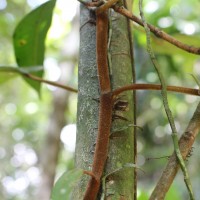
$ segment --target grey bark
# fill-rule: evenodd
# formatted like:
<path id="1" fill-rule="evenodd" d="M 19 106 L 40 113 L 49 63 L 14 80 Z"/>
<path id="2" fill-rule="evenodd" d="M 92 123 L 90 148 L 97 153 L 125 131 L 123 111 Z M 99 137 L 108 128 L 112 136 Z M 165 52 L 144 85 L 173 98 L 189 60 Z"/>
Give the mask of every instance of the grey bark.
<path id="1" fill-rule="evenodd" d="M 77 119 L 77 137 L 75 157 L 75 167 L 90 171 L 93 159 L 93 151 L 95 147 L 95 142 L 97 134 L 98 114 L 98 102 L 94 100 L 94 99 L 99 97 L 96 59 L 96 26 L 92 23 L 95 18 L 94 13 L 83 6 L 81 6 L 80 22 L 80 50 L 79 73 L 78 81 L 79 85 Z M 104 195 L 107 199 L 134 199 L 135 194 L 134 193 L 134 173 L 135 169 L 123 167 L 126 164 L 135 162 L 134 135 L 134 128 L 128 125 L 134 124 L 133 105 L 133 92 L 126 92 L 121 98 L 129 102 L 129 111 L 116 113 L 126 118 L 129 121 L 118 120 L 114 120 L 112 130 L 124 128 L 126 130 L 113 132 L 111 130 L 110 145 L 108 159 L 104 175 L 111 174 L 106 180 L 106 190 L 98 196 Z M 110 50 L 112 62 L 112 66 L 110 66 L 112 86 L 113 89 L 133 82 L 133 78 L 132 63 L 129 39 L 128 26 L 126 18 L 118 14 L 112 12 L 111 16 L 112 20 L 112 29 L 111 46 Z M 85 175 L 76 186 L 73 195 L 73 200 L 81 200 L 85 191 L 87 182 L 90 177 Z"/>
<path id="2" fill-rule="evenodd" d="M 85 7 L 81 5 L 80 20 L 80 52 L 78 76 L 78 96 L 77 119 L 77 132 L 76 141 L 75 160 L 75 164 L 76 168 L 80 168 L 86 170 L 91 170 L 91 166 L 92 164 L 94 147 L 97 133 L 98 115 L 98 102 L 94 99 L 99 98 L 98 83 L 97 71 L 96 60 L 96 27 L 94 23 L 95 19 L 94 11 L 90 11 Z M 89 177 L 85 175 L 74 190 L 73 199 L 76 200 L 82 199 L 84 191 L 85 191 L 87 182 Z"/>
<path id="3" fill-rule="evenodd" d="M 135 169 L 131 167 L 125 167 L 128 163 L 135 164 L 135 154 L 136 154 L 134 146 L 135 145 L 134 138 L 134 127 L 129 125 L 135 124 L 134 111 L 134 104 L 135 99 L 132 91 L 129 91 L 122 94 L 120 97 L 128 102 L 128 112 L 118 112 L 119 115 L 124 117 L 129 121 L 119 120 L 114 120 L 113 123 L 112 130 L 118 130 L 115 132 L 111 132 L 109 154 L 105 174 L 111 173 L 111 176 L 107 178 L 106 191 L 106 195 L 107 199 L 134 199 L 136 196 L 134 176 L 135 176 Z M 132 68 L 133 60 L 131 55 L 132 53 L 130 49 L 130 40 L 129 36 L 127 19 L 119 14 L 112 11 L 111 15 L 112 25 L 111 46 L 112 72 L 111 76 L 112 84 L 112 88 L 115 89 L 134 82 L 135 72 Z M 117 170 L 117 172 L 113 173 L 112 172 Z M 127 128 L 124 130 L 120 129 Z"/>

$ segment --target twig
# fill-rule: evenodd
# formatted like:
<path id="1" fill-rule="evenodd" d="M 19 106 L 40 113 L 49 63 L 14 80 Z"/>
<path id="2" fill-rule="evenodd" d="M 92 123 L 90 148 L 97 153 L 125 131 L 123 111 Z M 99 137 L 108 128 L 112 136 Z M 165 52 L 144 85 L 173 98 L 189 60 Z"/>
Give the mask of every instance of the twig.
<path id="1" fill-rule="evenodd" d="M 189 175 L 188 174 L 187 169 L 186 167 L 179 148 L 178 141 L 177 129 L 176 128 L 173 116 L 170 109 L 168 101 L 167 90 L 166 84 L 162 73 L 160 70 L 159 64 L 156 59 L 153 51 L 151 46 L 150 35 L 150 31 L 145 19 L 142 8 L 142 0 L 139 0 L 139 7 L 140 13 L 144 26 L 146 34 L 147 42 L 147 50 L 148 52 L 155 69 L 156 70 L 161 83 L 162 87 L 161 93 L 163 98 L 163 103 L 172 132 L 172 138 L 173 140 L 175 153 L 177 157 L 179 163 L 184 176 L 184 180 L 191 199 L 192 200 L 194 199 L 194 197 L 191 184 Z"/>
<path id="2" fill-rule="evenodd" d="M 114 90 L 112 93 L 113 96 L 116 96 L 122 93 L 123 92 L 131 90 L 161 90 L 162 88 L 162 86 L 161 85 L 151 84 L 140 84 L 136 83 L 138 84 L 133 84 L 124 86 Z M 200 96 L 200 92 L 199 89 L 188 88 L 184 87 L 174 86 L 167 86 L 167 91 L 170 91 L 179 93 L 183 93 L 196 96 Z"/>
<path id="3" fill-rule="evenodd" d="M 154 200 L 157 199 L 161 200 L 165 198 L 165 196 L 171 185 L 180 167 L 179 163 L 175 154 L 173 154 L 169 159 L 168 163 L 159 180 L 154 190 L 151 195 L 150 200 Z M 199 103 L 184 133 L 180 139 L 179 142 L 179 146 L 183 159 L 187 159 L 186 158 L 199 132 L 200 128 L 200 103 Z"/>
<path id="4" fill-rule="evenodd" d="M 191 46 L 183 43 L 163 31 L 157 27 L 150 24 L 147 24 L 147 25 L 152 33 L 154 33 L 157 37 L 161 38 L 170 43 L 181 49 L 190 53 L 196 54 L 199 55 L 200 53 L 200 48 Z M 144 26 L 144 25 L 143 21 L 136 16 L 131 12 L 122 6 L 116 4 L 111 7 L 115 10 L 115 11 L 123 15 L 133 21 L 142 26 Z M 100 7 L 98 6 L 104 7 L 104 5 L 106 10 L 107 9 L 110 7 L 106 5 L 107 3 L 105 4 L 104 1 L 92 2 L 85 2 L 82 0 L 77 0 L 82 3 L 87 7 Z M 110 2 L 109 0 L 108 2 Z M 103 9 L 104 11 L 104 8 Z"/>
<path id="5" fill-rule="evenodd" d="M 99 14 L 107 10 L 119 1 L 120 0 L 111 0 L 107 1 L 105 4 L 101 5 L 98 9 L 97 7 L 96 13 Z"/>
<path id="6" fill-rule="evenodd" d="M 150 24 L 147 24 L 147 25 L 151 32 L 155 34 L 157 37 L 161 38 L 170 43 L 183 50 L 187 51 L 187 52 L 199 55 L 200 53 L 200 48 L 195 47 L 191 46 L 190 46 L 179 41 L 173 37 L 166 33 L 160 29 Z M 142 26 L 144 26 L 144 25 L 143 21 L 129 11 L 123 7 L 116 5 L 115 4 L 112 8 L 117 12 L 127 17 L 138 24 Z"/>
<path id="7" fill-rule="evenodd" d="M 60 84 L 56 82 L 43 79 L 28 72 L 26 71 L 34 72 L 39 71 L 43 69 L 44 68 L 40 66 L 38 67 L 28 67 L 27 69 L 23 69 L 15 67 L 11 67 L 7 66 L 8 67 L 0 67 L 0 72 L 6 72 L 17 73 L 25 77 L 33 80 L 36 81 L 44 83 L 57 87 L 62 88 L 62 89 L 67 90 L 71 92 L 77 93 L 78 91 L 78 90 L 71 87 Z"/>
<path id="8" fill-rule="evenodd" d="M 57 87 L 61 88 L 68 91 L 76 93 L 78 92 L 78 90 L 68 86 L 60 84 L 56 82 L 51 81 L 43 79 L 37 76 L 27 73 L 23 73 L 22 75 L 33 80 L 44 83 Z"/>

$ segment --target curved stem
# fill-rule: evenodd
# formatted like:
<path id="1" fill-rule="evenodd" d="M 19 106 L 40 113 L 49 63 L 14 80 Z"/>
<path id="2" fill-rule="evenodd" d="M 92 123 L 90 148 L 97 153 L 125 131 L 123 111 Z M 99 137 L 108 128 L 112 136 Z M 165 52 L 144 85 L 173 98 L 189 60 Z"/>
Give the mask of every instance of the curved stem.
<path id="1" fill-rule="evenodd" d="M 27 73 L 23 73 L 22 75 L 33 80 L 44 83 L 57 87 L 67 90 L 71 92 L 77 93 L 78 91 L 78 90 L 71 87 L 60 84 L 56 82 L 51 81 L 43 79 L 37 76 Z"/>
<path id="2" fill-rule="evenodd" d="M 199 55 L 200 53 L 200 48 L 191 46 L 183 43 L 179 41 L 173 37 L 166 33 L 160 29 L 150 24 L 147 24 L 147 25 L 151 32 L 155 34 L 157 37 L 161 38 L 170 43 L 181 49 L 190 53 L 196 54 Z M 114 5 L 113 8 L 115 11 L 125 16 L 131 20 L 144 27 L 144 25 L 143 21 L 129 11 L 123 7 L 116 5 Z"/>
<path id="3" fill-rule="evenodd" d="M 162 86 L 161 85 L 151 84 L 130 84 L 132 85 L 127 85 L 114 90 L 112 93 L 113 96 L 116 96 L 122 93 L 123 92 L 131 90 L 161 90 L 162 88 Z M 181 93 L 197 96 L 200 96 L 200 92 L 199 89 L 188 88 L 184 87 L 174 86 L 168 86 L 166 87 L 167 91 L 169 91 Z"/>

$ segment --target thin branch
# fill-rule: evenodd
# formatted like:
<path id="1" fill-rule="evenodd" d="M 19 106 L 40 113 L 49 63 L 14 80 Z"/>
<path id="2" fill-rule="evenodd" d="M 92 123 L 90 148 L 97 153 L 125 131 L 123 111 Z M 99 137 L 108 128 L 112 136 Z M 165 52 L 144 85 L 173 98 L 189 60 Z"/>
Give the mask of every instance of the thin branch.
<path id="1" fill-rule="evenodd" d="M 167 165 L 160 178 L 154 190 L 151 195 L 150 200 L 154 200 L 156 199 L 163 200 L 173 181 L 180 167 L 179 163 L 176 157 L 175 152 L 170 158 Z M 191 150 L 193 144 L 200 130 L 200 103 L 199 103 L 185 131 L 179 141 L 179 146 L 183 159 L 186 159 L 188 154 Z"/>
<path id="2" fill-rule="evenodd" d="M 116 4 L 119 0 L 111 0 L 107 1 L 105 4 L 101 5 L 98 9 L 97 7 L 96 14 L 101 14 L 99 13 L 103 12 L 107 10 Z"/>
<path id="3" fill-rule="evenodd" d="M 160 90 L 162 89 L 161 85 L 151 84 L 130 84 L 132 85 L 127 85 L 114 90 L 112 93 L 113 96 L 116 96 L 123 92 L 131 90 Z M 196 96 L 200 96 L 200 92 L 199 89 L 188 88 L 184 87 L 174 86 L 167 86 L 167 90 L 170 91 L 174 92 L 187 94 Z"/>
<path id="4" fill-rule="evenodd" d="M 15 67 L 5 66 L 7 67 L 0 67 L 0 72 L 6 72 L 17 73 L 25 77 L 33 80 L 36 81 L 48 84 L 53 86 L 58 87 L 71 92 L 77 93 L 78 91 L 78 90 L 71 87 L 60 84 L 56 82 L 43 79 L 28 72 L 27 73 L 28 69 L 30 72 L 39 71 L 43 69 L 43 66 L 41 69 L 41 66 L 37 67 L 30 67 L 27 69 L 23 69 Z"/>
<path id="5" fill-rule="evenodd" d="M 139 0 L 139 5 L 140 15 L 142 19 L 144 26 L 146 34 L 147 44 L 147 50 L 148 52 L 155 69 L 158 75 L 159 79 L 161 83 L 162 88 L 161 92 L 163 99 L 163 103 L 168 120 L 172 131 L 172 137 L 174 146 L 175 154 L 176 156 L 184 176 L 185 185 L 186 185 L 191 200 L 194 200 L 194 195 L 193 193 L 189 175 L 183 159 L 179 148 L 178 141 L 177 129 L 176 128 L 174 118 L 170 109 L 168 99 L 167 88 L 163 74 L 160 69 L 159 63 L 158 63 L 153 51 L 152 46 L 151 48 L 150 32 L 149 28 L 147 24 L 143 13 L 142 4 L 143 0 Z"/>
<path id="6" fill-rule="evenodd" d="M 63 85 L 53 81 L 46 80 L 34 75 L 27 73 L 23 73 L 22 75 L 33 80 L 44 83 L 57 87 L 61 88 L 68 91 L 76 93 L 78 92 L 78 90 L 68 86 Z"/>
<path id="7" fill-rule="evenodd" d="M 163 31 L 157 27 L 150 24 L 147 24 L 147 25 L 152 33 L 156 36 L 163 39 L 168 42 L 172 44 L 181 49 L 190 53 L 199 55 L 200 53 L 200 48 L 191 46 L 183 43 Z M 144 24 L 141 19 L 140 19 L 131 12 L 122 6 L 116 4 L 111 7 L 115 10 L 115 11 L 123 15 L 131 20 L 144 27 Z M 97 7 L 101 6 L 103 9 L 101 10 L 107 9 L 112 6 L 105 5 L 108 4 L 110 1 L 109 1 L 105 4 L 104 1 L 92 2 L 85 2 L 82 0 L 77 0 L 86 6 L 87 7 Z M 111 1 L 115 1 L 116 0 L 111 0 Z"/>
<path id="8" fill-rule="evenodd" d="M 160 29 L 150 24 L 147 24 L 147 25 L 151 32 L 155 34 L 155 36 L 156 36 L 163 39 L 168 42 L 183 50 L 188 52 L 191 53 L 199 55 L 200 53 L 200 48 L 191 46 L 183 43 L 179 41 L 173 37 L 166 33 Z M 115 4 L 112 8 L 117 12 L 123 15 L 131 20 L 144 27 L 144 24 L 141 19 L 140 19 L 129 11 L 123 7 L 116 5 Z"/>

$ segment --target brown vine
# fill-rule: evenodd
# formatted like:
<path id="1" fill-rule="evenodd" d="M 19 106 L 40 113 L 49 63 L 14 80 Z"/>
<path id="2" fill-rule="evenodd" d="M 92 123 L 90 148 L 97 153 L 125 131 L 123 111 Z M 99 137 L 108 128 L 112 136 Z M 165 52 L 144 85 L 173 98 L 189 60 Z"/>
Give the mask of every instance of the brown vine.
<path id="1" fill-rule="evenodd" d="M 100 95 L 99 113 L 98 132 L 96 144 L 95 148 L 94 157 L 92 168 L 92 172 L 93 176 L 91 176 L 84 196 L 84 200 L 95 200 L 97 196 L 100 186 L 101 182 L 101 178 L 107 158 L 109 142 L 110 129 L 112 120 L 112 116 L 113 98 L 111 92 L 111 86 L 110 81 L 108 64 L 107 57 L 108 30 L 108 14 L 106 10 L 105 12 L 99 13 L 96 12 L 96 44 L 97 64 L 99 81 Z"/>
<path id="2" fill-rule="evenodd" d="M 147 25 L 151 32 L 155 34 L 155 36 L 156 36 L 163 39 L 168 42 L 183 50 L 188 52 L 191 53 L 199 55 L 200 53 L 200 48 L 191 46 L 183 43 L 179 41 L 173 37 L 166 33 L 160 29 L 150 24 L 147 24 Z M 112 8 L 117 12 L 123 15 L 133 21 L 142 26 L 144 26 L 144 25 L 141 19 L 140 19 L 129 11 L 123 7 L 122 6 L 114 5 Z"/>
<path id="3" fill-rule="evenodd" d="M 112 92 L 113 96 L 116 96 L 125 91 L 134 90 L 161 90 L 161 85 L 151 84 L 146 84 L 140 83 L 142 84 L 133 84 L 124 86 L 120 88 L 116 89 Z M 170 91 L 180 93 L 188 94 L 196 96 L 200 96 L 200 90 L 198 89 L 189 88 L 176 86 L 167 86 L 167 91 Z"/>

